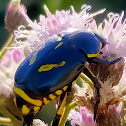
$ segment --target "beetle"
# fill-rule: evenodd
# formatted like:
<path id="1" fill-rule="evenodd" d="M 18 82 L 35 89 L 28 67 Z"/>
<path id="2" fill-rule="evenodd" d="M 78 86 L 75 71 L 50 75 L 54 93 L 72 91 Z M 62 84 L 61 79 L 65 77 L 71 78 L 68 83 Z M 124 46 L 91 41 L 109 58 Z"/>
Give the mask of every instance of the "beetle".
<path id="1" fill-rule="evenodd" d="M 34 115 L 34 113 L 38 112 L 42 107 L 42 106 L 47 104 L 52 100 L 59 96 L 65 96 L 64 94 L 68 91 L 70 91 L 71 85 L 74 80 L 78 77 L 80 73 L 84 71 L 86 67 L 85 64 L 86 62 L 93 63 L 100 63 L 110 65 L 108 64 L 113 64 L 119 61 L 122 58 L 118 58 L 112 62 L 99 58 L 98 57 L 101 52 L 101 49 L 106 45 L 106 41 L 100 36 L 99 35 L 92 32 L 81 30 L 76 30 L 76 31 L 68 33 L 62 35 L 60 39 L 59 38 L 54 36 L 47 39 L 44 46 L 40 46 L 31 53 L 20 65 L 17 70 L 15 74 L 15 80 L 14 91 L 16 100 L 15 101 L 18 107 L 22 112 L 24 116 L 24 123 L 28 124 L 28 125 L 32 124 L 32 120 Z M 94 86 L 96 87 L 98 95 L 99 97 L 99 90 L 97 85 L 98 81 L 97 81 L 95 76 L 91 74 L 90 70 L 88 72 L 92 77 L 94 82 Z M 97 108 L 97 105 L 94 107 Z M 97 101 L 98 105 L 99 101 Z M 96 114 L 96 109 L 95 112 Z"/>

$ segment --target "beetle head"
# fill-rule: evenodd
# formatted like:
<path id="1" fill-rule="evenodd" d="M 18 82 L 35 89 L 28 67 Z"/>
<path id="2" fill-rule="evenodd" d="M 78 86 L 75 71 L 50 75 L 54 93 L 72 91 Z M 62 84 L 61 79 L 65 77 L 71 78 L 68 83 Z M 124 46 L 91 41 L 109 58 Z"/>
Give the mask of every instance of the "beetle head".
<path id="1" fill-rule="evenodd" d="M 108 44 L 104 38 L 95 33 L 94 33 L 97 38 L 102 44 L 102 49 L 105 45 L 106 47 L 106 44 Z"/>

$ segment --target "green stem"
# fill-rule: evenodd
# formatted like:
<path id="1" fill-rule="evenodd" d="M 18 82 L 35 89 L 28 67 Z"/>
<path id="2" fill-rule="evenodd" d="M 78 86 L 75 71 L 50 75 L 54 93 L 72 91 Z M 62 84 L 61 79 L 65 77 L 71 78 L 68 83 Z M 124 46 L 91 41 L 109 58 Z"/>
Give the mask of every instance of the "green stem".
<path id="1" fill-rule="evenodd" d="M 11 125 L 12 126 L 13 124 L 9 118 L 6 118 L 0 117 L 0 125 Z"/>
<path id="2" fill-rule="evenodd" d="M 71 109 L 73 109 L 77 106 L 76 102 L 73 102 L 73 103 L 66 105 L 64 112 L 61 118 L 58 126 L 65 126 L 66 121 L 69 113 Z"/>
<path id="3" fill-rule="evenodd" d="M 13 123 L 14 124 L 18 124 L 18 126 L 20 126 L 22 123 L 23 122 L 19 120 L 6 109 L 1 105 L 0 106 L 0 112 L 7 117 L 9 117 Z"/>
<path id="4" fill-rule="evenodd" d="M 4 55 L 7 51 L 7 47 L 10 47 L 14 41 L 14 35 L 12 34 L 9 38 L 6 45 L 4 47 L 1 52 L 0 57 L 0 61 L 2 59 Z"/>
<path id="5" fill-rule="evenodd" d="M 82 73 L 78 76 L 81 78 L 88 84 L 89 84 L 89 85 L 92 89 L 94 86 L 93 82 L 83 73 Z"/>

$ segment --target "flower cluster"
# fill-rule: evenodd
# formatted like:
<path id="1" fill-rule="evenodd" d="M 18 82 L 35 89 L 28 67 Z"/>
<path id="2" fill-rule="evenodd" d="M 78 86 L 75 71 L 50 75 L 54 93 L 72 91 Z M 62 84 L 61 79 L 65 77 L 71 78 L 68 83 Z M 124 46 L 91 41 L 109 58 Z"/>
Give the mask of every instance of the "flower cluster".
<path id="1" fill-rule="evenodd" d="M 31 21 L 29 17 L 28 17 L 23 9 L 21 11 L 24 16 L 29 24 L 29 25 L 31 28 L 31 30 L 26 30 L 28 29 L 24 26 L 20 26 L 15 32 L 14 31 L 15 35 L 16 44 L 20 45 L 21 44 L 29 45 L 30 48 L 31 46 L 31 50 L 32 50 L 39 45 L 42 44 L 44 45 L 45 41 L 45 39 L 51 36 L 56 35 L 57 35 L 62 32 L 67 31 L 67 30 L 72 28 L 73 29 L 86 29 L 87 31 L 88 27 L 86 26 L 88 26 L 90 21 L 93 20 L 93 16 L 103 13 L 105 11 L 104 9 L 93 14 L 89 15 L 90 14 L 86 12 L 91 9 L 91 6 L 85 5 L 83 7 L 82 5 L 82 10 L 79 14 L 75 11 L 73 6 L 71 6 L 72 13 L 70 13 L 70 10 L 66 11 L 56 11 L 56 13 L 55 15 L 50 12 L 46 6 L 44 6 L 44 7 L 47 17 L 40 15 L 40 22 L 37 23 L 36 21 L 34 22 Z M 21 43 L 21 39 L 22 40 L 27 39 Z"/>
<path id="2" fill-rule="evenodd" d="M 22 51 L 17 49 L 16 49 L 12 51 L 7 51 L 7 52 L 3 57 L 3 58 L 0 62 L 0 94 L 3 94 L 8 97 L 13 94 L 14 77 L 14 76 L 17 68 L 21 62 L 25 57 Z"/>
<path id="3" fill-rule="evenodd" d="M 75 125 L 84 126 L 96 126 L 96 122 L 94 121 L 93 116 L 86 107 L 80 107 L 80 112 L 74 111 L 76 110 L 71 110 L 71 113 L 70 111 L 69 117 L 71 121 L 72 126 L 77 126 Z"/>
<path id="4" fill-rule="evenodd" d="M 124 19 L 124 12 L 123 10 L 121 14 L 119 14 L 109 13 L 108 15 L 108 19 L 104 19 L 104 20 L 98 27 L 95 20 L 93 20 L 93 22 L 89 24 L 90 29 L 92 29 L 92 30 L 105 38 L 108 44 L 106 46 L 103 50 L 103 54 L 106 56 L 108 56 L 112 57 L 113 54 L 115 57 L 115 58 L 119 56 L 124 57 L 126 56 L 126 46 L 125 42 L 126 38 L 126 19 Z"/>
<path id="5" fill-rule="evenodd" d="M 44 8 L 47 16 L 40 15 L 40 22 L 35 21 L 33 22 L 28 16 L 23 8 L 18 8 L 23 16 L 28 25 L 26 26 L 23 25 L 19 26 L 17 30 L 15 28 L 14 34 L 15 38 L 15 42 L 8 50 L 0 62 L 0 94 L 3 94 L 8 97 L 12 94 L 13 95 L 14 74 L 21 61 L 24 60 L 27 55 L 40 45 L 44 46 L 47 38 L 54 36 L 58 36 L 58 34 L 65 32 L 69 32 L 69 29 L 81 29 L 85 30 L 92 31 L 104 37 L 108 43 L 102 51 L 105 59 L 112 60 L 118 57 L 126 57 L 126 46 L 125 42 L 126 38 L 126 20 L 122 18 L 124 18 L 124 12 L 120 13 L 122 15 L 110 13 L 108 15 L 108 21 L 106 18 L 98 27 L 93 17 L 104 12 L 104 9 L 92 14 L 87 13 L 91 8 L 91 6 L 85 5 L 81 7 L 82 11 L 78 14 L 74 9 L 74 7 L 71 7 L 72 13 L 70 10 L 66 11 L 57 11 L 53 15 L 45 5 Z M 101 126 L 103 122 L 107 124 L 112 123 L 112 125 L 116 123 L 114 120 L 115 119 L 120 126 L 120 109 L 115 109 L 115 106 L 117 106 L 117 102 L 121 101 L 123 96 L 126 95 L 126 91 L 125 84 L 126 84 L 125 75 L 126 73 L 124 59 L 115 64 L 110 66 L 106 66 L 99 64 L 94 65 L 96 66 L 90 66 L 93 73 L 98 77 L 101 84 L 100 91 L 100 103 L 98 107 L 98 113 L 96 123 L 93 119 L 93 109 L 92 111 L 93 105 L 92 99 L 93 89 L 88 85 L 87 91 L 84 87 L 80 89 L 84 91 L 81 97 L 77 95 L 76 97 L 78 100 L 83 98 L 83 102 L 82 106 L 85 105 L 86 107 L 81 107 L 79 112 L 72 110 L 70 113 L 69 117 L 73 126 L 77 125 L 84 126 L 95 126 L 96 124 Z M 109 121 L 106 123 L 102 118 L 108 119 L 112 117 L 113 115 L 114 119 Z M 81 77 L 81 81 L 83 85 L 87 85 L 82 78 Z M 85 98 L 83 97 L 88 96 Z"/>

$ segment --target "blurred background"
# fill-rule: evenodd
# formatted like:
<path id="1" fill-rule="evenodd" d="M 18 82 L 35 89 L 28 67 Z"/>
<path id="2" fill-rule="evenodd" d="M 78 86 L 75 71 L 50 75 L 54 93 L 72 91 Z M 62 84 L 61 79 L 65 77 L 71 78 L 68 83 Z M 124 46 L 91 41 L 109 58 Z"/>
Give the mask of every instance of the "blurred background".
<path id="1" fill-rule="evenodd" d="M 65 10 L 69 9 L 71 5 L 73 5 L 76 11 L 79 12 L 81 7 L 83 4 L 87 4 L 92 6 L 92 10 L 89 12 L 94 12 L 99 10 L 100 9 L 105 8 L 107 9 L 104 15 L 100 16 L 98 16 L 97 22 L 102 21 L 106 16 L 108 12 L 121 13 L 122 10 L 126 11 L 126 0 L 22 0 L 21 3 L 22 3 L 26 6 L 27 10 L 27 12 L 29 16 L 32 20 L 37 19 L 40 14 L 45 14 L 44 10 L 43 9 L 44 4 L 46 4 L 51 12 L 54 13 L 55 13 L 55 10 Z M 5 29 L 4 20 L 5 13 L 7 4 L 9 3 L 9 0 L 0 0 L 0 48 L 2 48 L 2 47 L 8 38 L 9 34 L 7 30 Z"/>

